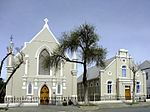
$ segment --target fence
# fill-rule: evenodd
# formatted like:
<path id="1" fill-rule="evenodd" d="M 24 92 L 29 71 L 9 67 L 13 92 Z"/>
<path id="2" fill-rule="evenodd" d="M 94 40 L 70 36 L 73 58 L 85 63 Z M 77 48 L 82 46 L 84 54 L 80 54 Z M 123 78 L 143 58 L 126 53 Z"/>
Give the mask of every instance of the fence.
<path id="1" fill-rule="evenodd" d="M 47 102 L 43 104 L 59 105 L 60 103 L 60 105 L 64 103 L 65 102 L 69 104 L 77 104 L 78 100 L 79 102 L 82 101 L 80 102 L 84 101 L 84 96 L 78 96 L 78 98 L 76 97 L 62 97 L 58 96 L 60 97 L 50 97 L 45 99 L 48 99 L 44 101 Z M 42 101 L 40 97 L 5 97 L 4 100 L 5 103 L 35 103 L 42 104 L 41 101 Z M 88 99 L 90 101 L 104 101 L 119 100 L 127 100 L 125 96 L 118 96 L 112 95 L 108 96 L 108 95 L 103 96 L 95 95 L 93 96 L 89 96 Z M 136 95 L 135 98 L 136 101 L 146 101 L 146 96 L 144 95 Z M 131 95 L 130 100 L 132 100 L 132 96 Z"/>
<path id="2" fill-rule="evenodd" d="M 108 95 L 102 96 L 98 95 L 94 95 L 92 96 L 88 96 L 88 100 L 91 101 L 107 101 L 116 100 L 132 100 L 132 96 L 127 99 L 128 98 L 124 96 Z M 144 95 L 136 95 L 135 98 L 136 101 L 146 101 L 146 96 Z M 84 101 L 84 96 L 78 96 L 78 101 Z"/>
<path id="3" fill-rule="evenodd" d="M 49 98 L 45 97 L 43 98 L 37 97 L 5 97 L 4 100 L 5 103 L 34 103 L 45 104 L 49 104 L 54 105 L 63 104 L 65 102 L 69 104 L 76 104 L 77 102 L 77 98 L 75 97 L 47 97 Z M 40 99 L 47 99 L 45 100 L 44 101 L 45 103 L 41 103 L 41 100 L 43 102 L 43 100 Z"/>

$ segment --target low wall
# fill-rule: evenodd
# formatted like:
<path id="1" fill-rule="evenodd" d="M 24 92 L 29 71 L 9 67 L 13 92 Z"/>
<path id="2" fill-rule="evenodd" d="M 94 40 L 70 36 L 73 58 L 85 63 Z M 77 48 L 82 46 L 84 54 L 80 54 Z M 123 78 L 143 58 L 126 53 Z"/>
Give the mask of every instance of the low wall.
<path id="1" fill-rule="evenodd" d="M 0 103 L 0 108 L 11 107 L 23 107 L 28 106 L 26 107 L 33 106 L 31 107 L 35 106 L 38 106 L 38 103 Z"/>

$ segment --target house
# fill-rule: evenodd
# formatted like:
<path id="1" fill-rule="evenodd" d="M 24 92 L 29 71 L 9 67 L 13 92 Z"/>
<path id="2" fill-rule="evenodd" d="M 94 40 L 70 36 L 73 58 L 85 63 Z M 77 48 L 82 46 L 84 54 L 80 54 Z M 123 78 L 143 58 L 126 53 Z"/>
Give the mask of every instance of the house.
<path id="1" fill-rule="evenodd" d="M 106 66 L 104 68 L 100 67 L 93 66 L 87 70 L 88 90 L 88 97 L 89 101 L 93 101 L 110 100 L 130 100 L 132 99 L 133 87 L 133 73 L 130 68 L 131 68 L 133 64 L 133 60 L 131 56 L 129 55 L 128 50 L 122 49 L 120 49 L 117 54 L 117 55 L 111 58 L 106 60 L 105 63 Z M 139 69 L 135 76 L 135 82 L 136 84 L 135 89 L 136 89 L 135 93 L 136 99 L 145 99 L 146 93 L 146 79 L 145 74 L 141 71 Z M 84 100 L 84 90 L 82 82 L 82 75 L 78 77 L 77 92 L 79 102 Z"/>
<path id="2" fill-rule="evenodd" d="M 74 63 L 67 62 L 63 60 L 62 61 L 59 70 L 57 71 L 53 68 L 48 67 L 44 68 L 42 63 L 43 63 L 44 58 L 51 54 L 51 53 L 56 47 L 59 43 L 49 28 L 48 23 L 48 19 L 44 19 L 45 23 L 43 27 L 40 32 L 39 32 L 33 37 L 31 41 L 25 43 L 25 44 L 21 51 L 25 54 L 25 58 L 24 62 L 21 66 L 15 73 L 7 85 L 6 90 L 6 94 L 5 98 L 7 103 L 8 101 L 15 102 L 22 100 L 20 101 L 22 102 L 37 102 L 40 104 L 50 104 L 55 100 L 63 99 L 65 97 L 75 98 L 77 95 L 77 71 L 76 64 Z M 8 57 L 7 64 L 7 76 L 8 78 L 10 74 L 16 60 L 17 54 L 13 54 Z M 9 46 L 8 47 L 8 51 L 13 50 L 13 42 L 11 41 Z M 66 54 L 70 59 L 74 59 L 75 55 L 75 53 L 71 58 Z"/>
<path id="3" fill-rule="evenodd" d="M 146 82 L 147 94 L 147 98 L 150 98 L 150 61 L 146 60 L 141 64 L 139 65 L 140 69 L 145 72 L 146 76 Z"/>

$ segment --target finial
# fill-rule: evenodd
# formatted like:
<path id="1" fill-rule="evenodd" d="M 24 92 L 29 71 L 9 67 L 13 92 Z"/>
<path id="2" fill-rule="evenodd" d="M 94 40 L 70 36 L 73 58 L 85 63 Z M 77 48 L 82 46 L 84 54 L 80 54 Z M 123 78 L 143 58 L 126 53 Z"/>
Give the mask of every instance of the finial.
<path id="1" fill-rule="evenodd" d="M 13 39 L 13 36 L 11 34 L 10 41 L 11 43 Z"/>
<path id="2" fill-rule="evenodd" d="M 48 19 L 46 18 L 44 20 L 46 25 L 48 23 Z"/>

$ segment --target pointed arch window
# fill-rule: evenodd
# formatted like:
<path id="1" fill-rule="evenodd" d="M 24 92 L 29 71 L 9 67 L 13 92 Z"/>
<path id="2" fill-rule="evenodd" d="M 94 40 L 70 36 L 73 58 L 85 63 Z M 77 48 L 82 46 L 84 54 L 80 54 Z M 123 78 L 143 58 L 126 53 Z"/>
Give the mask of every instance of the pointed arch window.
<path id="1" fill-rule="evenodd" d="M 43 49 L 40 54 L 39 57 L 39 75 L 50 75 L 50 67 L 49 65 L 46 69 L 44 66 L 44 64 L 43 64 L 45 59 L 50 55 L 48 51 L 45 49 Z"/>

